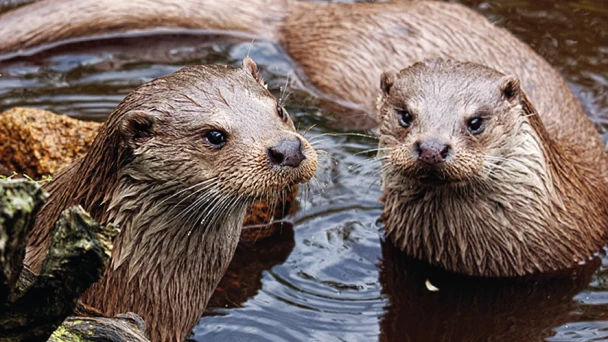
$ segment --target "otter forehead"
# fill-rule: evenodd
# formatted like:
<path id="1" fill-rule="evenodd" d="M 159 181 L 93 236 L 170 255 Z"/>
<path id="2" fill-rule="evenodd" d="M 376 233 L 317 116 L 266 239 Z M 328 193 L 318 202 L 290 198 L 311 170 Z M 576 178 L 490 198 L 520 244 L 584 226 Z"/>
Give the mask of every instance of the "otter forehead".
<path id="1" fill-rule="evenodd" d="M 414 114 L 424 120 L 418 122 L 421 126 L 442 127 L 451 127 L 448 122 L 456 120 L 460 122 L 462 118 L 477 112 L 495 108 L 502 98 L 498 83 L 504 75 L 491 69 L 467 63 L 460 63 L 440 61 L 423 63 L 418 63 L 401 71 L 396 77 L 389 101 L 391 105 L 409 110 Z"/>
<path id="2" fill-rule="evenodd" d="M 288 119 L 288 126 L 283 122 L 277 112 L 278 102 L 274 96 L 244 69 L 226 66 L 208 65 L 186 67 L 174 73 L 155 80 L 137 89 L 133 95 L 137 99 L 131 109 L 142 110 L 153 114 L 161 120 L 170 124 L 178 130 L 195 130 L 218 126 L 228 131 L 238 131 L 240 135 L 246 136 L 248 131 L 259 136 L 261 131 L 294 130 L 292 122 Z"/>

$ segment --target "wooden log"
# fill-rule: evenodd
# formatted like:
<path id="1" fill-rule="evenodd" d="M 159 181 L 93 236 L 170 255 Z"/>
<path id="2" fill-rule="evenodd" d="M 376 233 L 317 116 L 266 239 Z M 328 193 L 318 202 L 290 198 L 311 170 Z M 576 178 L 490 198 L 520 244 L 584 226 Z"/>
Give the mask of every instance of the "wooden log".
<path id="1" fill-rule="evenodd" d="M 37 214 L 47 196 L 36 182 L 24 180 L 0 180 L 0 341 L 18 341 L 47 340 L 50 336 L 52 341 L 97 340 L 113 336 L 118 340 L 147 341 L 143 331 L 143 322 L 134 314 L 122 315 L 115 318 L 93 317 L 71 317 L 61 325 L 68 316 L 73 315 L 79 298 L 86 289 L 98 279 L 104 270 L 111 255 L 112 241 L 118 233 L 118 229 L 110 225 L 99 226 L 79 205 L 64 211 L 56 224 L 49 251 L 46 257 L 39 275 L 35 275 L 22 265 L 28 234 L 33 225 Z"/>

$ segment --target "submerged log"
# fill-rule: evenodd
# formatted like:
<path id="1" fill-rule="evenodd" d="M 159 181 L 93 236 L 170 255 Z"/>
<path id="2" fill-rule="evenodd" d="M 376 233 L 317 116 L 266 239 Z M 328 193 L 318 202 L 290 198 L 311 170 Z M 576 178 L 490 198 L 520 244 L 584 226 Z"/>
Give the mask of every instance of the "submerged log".
<path id="1" fill-rule="evenodd" d="M 39 275 L 35 275 L 22 265 L 28 233 L 33 226 L 37 214 L 47 196 L 35 182 L 23 180 L 0 180 L 0 341 L 14 341 L 47 340 L 53 333 L 52 341 L 97 340 L 106 336 L 113 336 L 118 340 L 147 341 L 143 332 L 143 323 L 140 318 L 132 314 L 115 318 L 91 317 L 72 317 L 61 325 L 68 316 L 73 315 L 78 299 L 87 288 L 98 279 L 104 270 L 111 255 L 112 241 L 119 231 L 111 225 L 100 226 L 79 205 L 65 210 L 56 224 L 49 250 Z"/>

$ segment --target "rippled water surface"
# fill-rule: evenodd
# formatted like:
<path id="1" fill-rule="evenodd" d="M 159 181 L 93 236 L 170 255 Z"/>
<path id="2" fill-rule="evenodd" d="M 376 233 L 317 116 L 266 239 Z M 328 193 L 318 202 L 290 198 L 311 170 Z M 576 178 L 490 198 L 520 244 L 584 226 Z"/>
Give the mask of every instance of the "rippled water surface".
<path id="1" fill-rule="evenodd" d="M 266 42 L 251 42 L 224 36 L 167 35 L 163 36 L 100 40 L 71 45 L 0 63 L 0 111 L 16 106 L 31 106 L 90 120 L 102 121 L 131 89 L 144 82 L 190 64 L 215 63 L 237 65 L 248 52 L 256 60 L 275 95 L 286 99 L 287 108 L 301 130 L 310 129 L 307 135 L 323 155 L 321 169 L 309 192 L 300 196 L 294 226 L 285 226 L 280 235 L 249 246 L 240 246 L 231 269 L 192 337 L 199 341 L 252 340 L 316 340 L 321 341 L 426 340 L 569 341 L 608 340 L 608 259 L 604 258 L 602 268 L 571 281 L 527 284 L 484 284 L 444 279 L 402 259 L 390 246 L 382 246 L 380 227 L 375 223 L 381 212 L 377 162 L 370 162 L 376 142 L 372 137 L 336 135 L 342 132 L 330 127 L 327 117 L 316 105 L 316 99 L 302 90 L 292 72 L 294 66 L 277 45 Z M 608 2 L 604 0 L 584 1 L 520 1 L 496 0 L 492 1 L 463 1 L 498 25 L 506 27 L 546 58 L 563 74 L 589 114 L 602 130 L 608 122 Z M 431 293 L 423 283 L 429 277 L 441 291 Z M 26 1 L 2 1 L 10 6 Z"/>

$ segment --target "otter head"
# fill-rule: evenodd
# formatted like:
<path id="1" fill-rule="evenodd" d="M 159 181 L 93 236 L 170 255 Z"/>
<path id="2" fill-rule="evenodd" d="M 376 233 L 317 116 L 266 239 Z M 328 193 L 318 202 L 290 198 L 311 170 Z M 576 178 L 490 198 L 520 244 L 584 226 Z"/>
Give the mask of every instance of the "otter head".
<path id="1" fill-rule="evenodd" d="M 484 180 L 491 169 L 487 166 L 497 164 L 504 150 L 509 148 L 510 140 L 517 139 L 514 135 L 520 121 L 524 119 L 521 114 L 519 83 L 517 79 L 503 75 L 494 70 L 473 64 L 437 60 L 415 64 L 394 75 L 385 72 L 381 78 L 382 96 L 379 109 L 381 138 L 380 146 L 382 154 L 389 154 L 391 173 L 398 174 L 419 186 L 430 187 L 460 185 Z"/>
<path id="2" fill-rule="evenodd" d="M 516 79 L 477 64 L 435 60 L 416 64 L 399 72 L 395 77 L 385 73 L 381 80 L 383 95 L 379 102 L 380 136 L 379 154 L 383 164 L 382 180 L 384 208 L 383 219 L 389 239 L 411 256 L 450 271 L 476 276 L 514 276 L 556 269 L 572 263 L 571 254 L 547 252 L 558 249 L 564 230 L 558 227 L 565 217 L 555 218 L 562 209 L 555 207 L 555 203 L 563 203 L 556 194 L 551 163 L 547 150 L 551 145 L 537 113 L 532 111 Z"/>
<path id="3" fill-rule="evenodd" d="M 266 88 L 255 63 L 249 58 L 245 58 L 242 68 L 209 65 L 188 67 L 144 85 L 127 97 L 114 115 L 116 119 L 109 123 L 117 126 L 122 146 L 132 156 L 122 171 L 122 177 L 128 184 L 134 180 L 161 189 L 168 185 L 175 194 L 164 205 L 190 205 L 188 212 L 210 211 L 210 207 L 223 206 L 222 210 L 209 215 L 217 215 L 233 206 L 249 203 L 257 198 L 275 198 L 292 185 L 306 182 L 314 175 L 316 168 L 316 153 L 305 139 L 296 132 L 294 125 L 286 110 Z M 114 202 L 120 201 L 123 196 L 119 189 Z"/>

